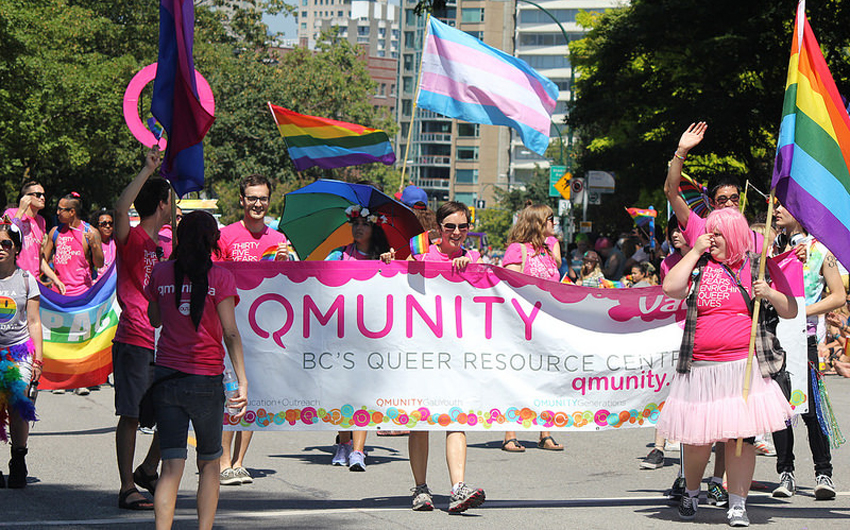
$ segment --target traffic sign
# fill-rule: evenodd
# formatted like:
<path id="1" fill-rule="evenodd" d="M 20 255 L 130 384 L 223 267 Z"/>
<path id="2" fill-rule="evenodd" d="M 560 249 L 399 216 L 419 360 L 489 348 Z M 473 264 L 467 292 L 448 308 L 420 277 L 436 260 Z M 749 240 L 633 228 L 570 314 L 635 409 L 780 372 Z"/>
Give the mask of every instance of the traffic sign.
<path id="1" fill-rule="evenodd" d="M 558 180 L 554 186 L 563 198 L 567 200 L 571 199 L 571 194 L 570 181 L 572 178 L 572 174 L 567 172 Z"/>
<path id="2" fill-rule="evenodd" d="M 557 197 L 563 194 L 555 187 L 557 182 L 561 179 L 566 172 L 566 166 L 550 166 L 549 185 L 549 197 Z"/>

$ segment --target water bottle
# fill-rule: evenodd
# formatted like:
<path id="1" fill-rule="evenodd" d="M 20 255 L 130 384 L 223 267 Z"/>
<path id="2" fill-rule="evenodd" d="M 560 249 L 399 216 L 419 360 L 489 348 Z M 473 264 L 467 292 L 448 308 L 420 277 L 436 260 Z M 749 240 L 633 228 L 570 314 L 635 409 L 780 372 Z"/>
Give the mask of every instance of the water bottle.
<path id="1" fill-rule="evenodd" d="M 226 369 L 223 374 L 223 381 L 225 397 L 226 401 L 225 405 L 225 409 L 228 414 L 233 415 L 237 414 L 240 409 L 238 408 L 228 406 L 229 399 L 236 397 L 238 394 L 238 381 L 230 369 Z"/>

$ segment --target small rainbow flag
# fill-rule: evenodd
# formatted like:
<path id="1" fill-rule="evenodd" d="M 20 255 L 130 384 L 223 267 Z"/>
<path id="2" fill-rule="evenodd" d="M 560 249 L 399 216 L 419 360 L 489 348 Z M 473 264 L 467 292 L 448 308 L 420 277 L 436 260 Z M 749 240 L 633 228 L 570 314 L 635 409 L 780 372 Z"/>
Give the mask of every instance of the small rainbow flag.
<path id="1" fill-rule="evenodd" d="M 657 211 L 652 208 L 647 209 L 635 208 L 625 208 L 627 212 L 633 219 L 638 227 L 643 227 L 648 225 L 657 217 Z"/>
<path id="2" fill-rule="evenodd" d="M 604 278 L 600 280 L 600 286 L 603 288 L 624 288 L 627 286 L 623 282 L 619 281 L 612 281 Z"/>
<path id="3" fill-rule="evenodd" d="M 268 103 L 270 111 L 287 146 L 290 158 L 298 171 L 302 171 L 314 166 L 327 169 L 379 162 L 389 166 L 395 162 L 396 157 L 386 132 L 350 123 L 296 113 L 288 109 Z"/>
<path id="4" fill-rule="evenodd" d="M 43 325 L 43 340 L 44 366 L 40 389 L 69 389 L 101 385 L 112 371 L 112 342 L 117 328 L 119 308 L 116 297 L 116 271 L 114 262 L 99 281 L 85 293 L 75 296 L 64 296 L 41 285 L 40 314 Z"/>
<path id="5" fill-rule="evenodd" d="M 268 248 L 262 253 L 261 257 L 261 261 L 274 261 L 276 257 L 277 251 L 277 245 L 273 245 Z"/>
<path id="6" fill-rule="evenodd" d="M 772 182 L 776 196 L 809 233 L 825 244 L 844 266 L 850 266 L 850 158 L 850 119 L 805 13 L 805 2 L 801 1 L 798 5 Z"/>
<path id="7" fill-rule="evenodd" d="M 427 253 L 430 245 L 429 233 L 426 231 L 410 239 L 410 245 L 411 255 L 421 255 Z"/>

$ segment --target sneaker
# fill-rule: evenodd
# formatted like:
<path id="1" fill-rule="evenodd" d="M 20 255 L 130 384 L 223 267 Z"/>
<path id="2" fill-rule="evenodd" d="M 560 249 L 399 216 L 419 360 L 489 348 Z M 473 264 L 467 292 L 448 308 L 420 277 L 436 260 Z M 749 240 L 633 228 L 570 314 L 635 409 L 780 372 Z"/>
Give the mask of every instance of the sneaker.
<path id="1" fill-rule="evenodd" d="M 58 395 L 65 394 L 66 391 L 63 389 L 54 389 L 53 391 L 52 389 L 52 394 L 56 394 Z"/>
<path id="2" fill-rule="evenodd" d="M 772 493 L 772 497 L 788 498 L 792 497 L 796 491 L 796 481 L 793 472 L 786 472 L 781 472 L 779 485 Z"/>
<path id="3" fill-rule="evenodd" d="M 236 475 L 236 472 L 231 468 L 229 467 L 220 472 L 220 485 L 241 485 L 242 481 L 240 477 Z"/>
<path id="4" fill-rule="evenodd" d="M 366 465 L 365 464 L 365 454 L 360 451 L 352 451 L 349 456 L 348 463 L 350 471 L 359 472 L 365 472 Z"/>
<path id="5" fill-rule="evenodd" d="M 816 478 L 816 485 L 814 489 L 815 496 L 817 500 L 830 500 L 835 498 L 836 494 L 834 484 L 830 476 L 823 474 L 819 474 Z"/>
<path id="6" fill-rule="evenodd" d="M 680 451 L 680 442 L 667 440 L 664 447 L 664 451 L 672 452 L 676 452 Z"/>
<path id="7" fill-rule="evenodd" d="M 667 495 L 670 500 L 678 501 L 681 497 L 685 495 L 686 487 L 686 479 L 682 476 L 678 476 L 675 480 L 672 486 Z"/>
<path id="8" fill-rule="evenodd" d="M 720 507 L 727 506 L 729 498 L 726 490 L 721 483 L 710 481 L 708 485 L 707 496 L 708 503 Z"/>
<path id="9" fill-rule="evenodd" d="M 90 390 L 89 389 L 85 387 L 80 387 L 82 388 L 78 388 L 74 389 L 74 394 L 81 396 L 85 396 L 90 394 Z"/>
<path id="10" fill-rule="evenodd" d="M 639 466 L 643 469 L 656 469 L 664 466 L 664 453 L 657 449 L 653 449 L 643 460 Z"/>
<path id="11" fill-rule="evenodd" d="M 756 440 L 754 447 L 757 455 L 766 456 L 776 456 L 776 450 L 772 443 L 766 439 Z"/>
<path id="12" fill-rule="evenodd" d="M 727 515 L 727 521 L 730 527 L 749 527 L 749 520 L 745 508 L 741 507 L 733 507 L 728 510 Z"/>
<path id="13" fill-rule="evenodd" d="M 448 511 L 450 514 L 455 513 L 460 513 L 472 508 L 480 506 L 485 500 L 485 493 L 483 489 L 470 487 L 462 481 L 457 489 L 451 494 L 450 503 Z"/>
<path id="14" fill-rule="evenodd" d="M 411 489 L 413 495 L 412 510 L 417 511 L 433 511 L 433 502 L 432 495 L 426 483 Z"/>
<path id="15" fill-rule="evenodd" d="M 156 431 L 156 426 L 152 427 L 149 427 L 139 426 L 137 430 L 143 434 L 149 435 L 153 435 Z"/>
<path id="16" fill-rule="evenodd" d="M 240 480 L 241 484 L 249 484 L 253 483 L 253 479 L 249 472 L 246 468 L 240 466 L 233 469 L 235 474 Z"/>
<path id="17" fill-rule="evenodd" d="M 685 520 L 693 520 L 695 517 L 698 505 L 698 497 L 690 497 L 688 494 L 684 494 L 680 497 L 677 511 L 680 519 Z"/>
<path id="18" fill-rule="evenodd" d="M 347 466 L 352 449 L 352 442 L 348 442 L 343 444 L 337 444 L 336 448 L 335 455 L 332 460 L 332 465 L 337 466 Z"/>

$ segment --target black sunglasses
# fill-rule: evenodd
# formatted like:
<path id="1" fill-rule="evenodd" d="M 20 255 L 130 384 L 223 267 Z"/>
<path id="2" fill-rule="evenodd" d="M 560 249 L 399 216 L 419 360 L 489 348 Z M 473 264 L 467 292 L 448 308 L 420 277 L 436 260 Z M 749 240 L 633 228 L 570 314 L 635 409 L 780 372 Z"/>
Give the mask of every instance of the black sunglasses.
<path id="1" fill-rule="evenodd" d="M 463 231 L 468 230 L 470 226 L 470 223 L 462 223 L 458 224 L 450 223 L 443 223 L 442 225 L 446 230 L 453 231 L 456 229 Z"/>
<path id="2" fill-rule="evenodd" d="M 11 251 L 14 247 L 14 243 L 12 240 L 8 239 L 3 239 L 5 240 L 0 240 L 0 246 L 3 250 L 7 251 Z"/>
<path id="3" fill-rule="evenodd" d="M 45 197 L 45 193 L 41 192 L 30 192 L 25 195 L 29 196 L 33 196 L 37 198 L 43 198 Z"/>
<path id="4" fill-rule="evenodd" d="M 114 223 L 111 221 L 104 221 L 98 224 L 101 227 L 110 227 L 114 226 Z"/>

